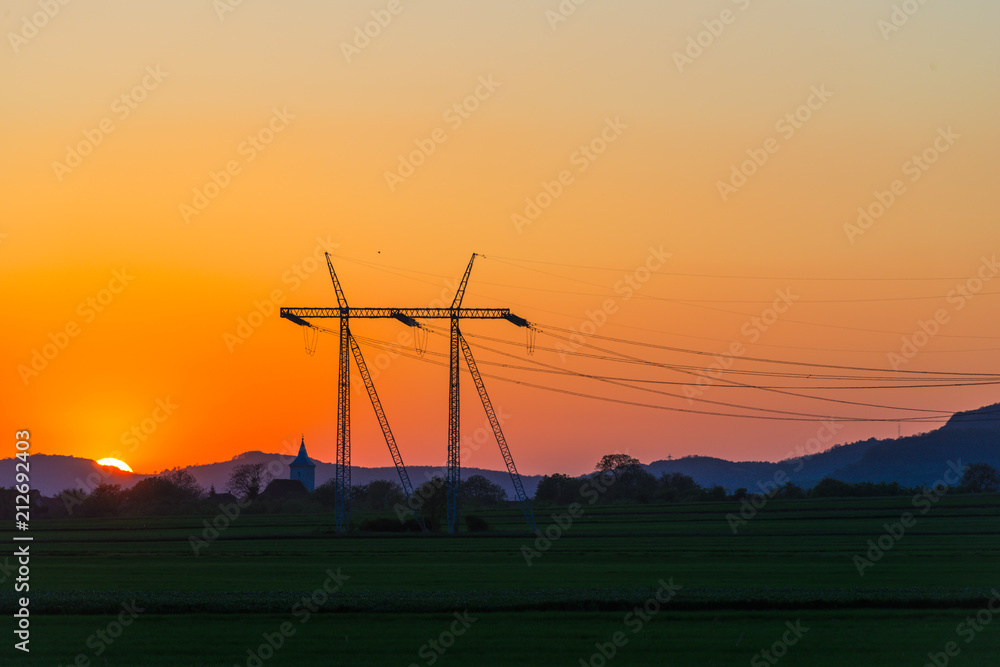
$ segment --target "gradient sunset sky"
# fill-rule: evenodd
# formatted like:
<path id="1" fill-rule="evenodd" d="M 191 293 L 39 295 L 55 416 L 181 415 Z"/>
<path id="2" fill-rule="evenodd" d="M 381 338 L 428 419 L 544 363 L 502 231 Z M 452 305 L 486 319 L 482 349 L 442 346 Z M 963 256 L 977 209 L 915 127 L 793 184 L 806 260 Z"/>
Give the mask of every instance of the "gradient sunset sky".
<path id="1" fill-rule="evenodd" d="M 551 335 L 595 321 L 598 336 L 704 351 L 702 357 L 590 337 L 588 344 L 647 360 L 707 368 L 715 355 L 742 344 L 735 369 L 790 370 L 745 359 L 751 357 L 887 369 L 924 322 L 941 321 L 900 369 L 1000 374 L 998 155 L 1000 151 L 1000 3 L 984 0 L 923 4 L 875 0 L 824 2 L 590 0 L 568 13 L 569 2 L 162 0 L 57 3 L 15 0 L 3 10 L 0 180 L 5 192 L 0 234 L 4 321 L 2 430 L 32 429 L 34 453 L 121 458 L 139 472 L 224 460 L 246 450 L 284 451 L 303 434 L 313 458 L 334 461 L 337 339 L 322 334 L 315 357 L 305 354 L 301 329 L 278 317 L 272 295 L 286 307 L 336 304 L 322 252 L 329 250 L 351 306 L 420 307 L 448 302 L 472 252 L 479 253 L 464 305 L 507 307 L 539 326 L 534 356 L 525 353 L 525 332 L 502 320 L 463 324 L 484 373 L 580 393 L 686 409 L 750 413 L 589 380 L 489 364 L 535 365 L 629 379 L 691 381 L 679 372 L 545 351 L 567 343 Z M 741 459 L 780 459 L 820 434 L 821 421 L 760 420 L 680 413 L 612 403 L 490 379 L 486 381 L 520 471 L 584 473 L 606 452 L 627 451 L 644 462 L 695 454 Z M 424 359 L 384 354 L 370 339 L 392 342 L 408 329 L 398 322 L 352 323 L 364 350 L 407 465 L 443 465 L 446 451 L 448 371 L 428 363 L 447 351 L 446 339 L 431 330 Z M 943 412 L 925 413 L 833 403 L 713 383 L 698 398 L 790 412 L 895 420 L 1000 403 L 998 386 L 846 390 L 810 389 L 809 381 L 768 377 L 769 385 L 801 385 L 803 394 Z M 470 378 L 463 376 L 463 466 L 503 469 Z M 354 465 L 392 465 L 357 374 L 352 406 Z M 925 431 L 943 422 L 841 422 L 824 445 Z M 783 294 L 793 296 L 776 321 L 762 328 L 753 323 Z M 683 395 L 683 386 L 645 383 L 646 387 Z"/>

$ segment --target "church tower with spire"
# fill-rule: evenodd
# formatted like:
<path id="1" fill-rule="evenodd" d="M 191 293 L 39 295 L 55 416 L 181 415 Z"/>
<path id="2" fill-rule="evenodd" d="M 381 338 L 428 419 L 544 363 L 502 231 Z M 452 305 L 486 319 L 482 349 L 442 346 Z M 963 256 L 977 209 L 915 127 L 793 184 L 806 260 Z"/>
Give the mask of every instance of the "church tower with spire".
<path id="1" fill-rule="evenodd" d="M 303 436 L 297 457 L 289 464 L 291 480 L 299 480 L 306 489 L 310 492 L 314 491 L 315 485 L 315 463 L 309 458 L 307 454 Z"/>

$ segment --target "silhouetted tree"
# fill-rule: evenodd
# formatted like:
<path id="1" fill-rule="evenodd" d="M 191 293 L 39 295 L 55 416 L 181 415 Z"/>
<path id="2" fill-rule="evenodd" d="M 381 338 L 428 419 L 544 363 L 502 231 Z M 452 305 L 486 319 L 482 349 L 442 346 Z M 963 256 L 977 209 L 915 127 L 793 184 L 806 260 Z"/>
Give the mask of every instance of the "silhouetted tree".
<path id="1" fill-rule="evenodd" d="M 421 485 L 415 490 L 416 500 L 419 505 L 419 510 L 429 530 L 438 530 L 441 524 L 447 517 L 447 493 L 444 479 L 440 477 L 436 477 Z"/>
<path id="2" fill-rule="evenodd" d="M 331 509 L 335 506 L 335 498 L 336 480 L 333 477 L 314 489 L 313 496 L 320 504 Z"/>
<path id="3" fill-rule="evenodd" d="M 965 467 L 961 481 L 961 488 L 966 491 L 974 493 L 991 492 L 997 491 L 1000 486 L 1000 473 L 992 466 L 986 463 L 972 463 Z"/>
<path id="4" fill-rule="evenodd" d="M 656 485 L 655 478 L 646 471 L 638 459 L 627 454 L 616 453 L 606 455 L 595 465 L 595 472 L 613 475 L 614 483 L 600 498 L 605 501 L 638 500 L 648 501 L 656 491 Z"/>
<path id="5" fill-rule="evenodd" d="M 639 464 L 622 466 L 614 472 L 615 481 L 600 498 L 606 501 L 610 502 L 623 501 L 634 501 L 646 503 L 652 500 L 656 494 L 658 485 L 656 478 Z"/>
<path id="6" fill-rule="evenodd" d="M 196 478 L 187 470 L 179 469 L 162 473 L 160 476 L 175 486 L 182 495 L 193 500 L 197 500 L 201 498 L 204 493 L 204 488 L 198 483 Z"/>
<path id="7" fill-rule="evenodd" d="M 16 486 L 12 485 L 10 488 L 0 487 L 0 519 L 7 520 L 14 520 L 18 511 L 18 507 L 23 505 L 23 498 L 17 498 L 23 495 L 18 493 Z M 42 513 L 42 509 L 38 505 L 42 494 L 36 489 L 31 489 L 28 493 L 29 506 L 31 515 L 36 517 Z"/>
<path id="8" fill-rule="evenodd" d="M 402 488 L 398 483 L 387 480 L 374 480 L 366 485 L 357 485 L 352 487 L 352 508 L 363 508 L 377 510 L 385 510 L 405 501 L 405 496 Z"/>
<path id="9" fill-rule="evenodd" d="M 725 488 L 720 485 L 716 485 L 711 488 L 704 491 L 704 500 L 711 501 L 721 501 L 726 500 L 727 496 Z"/>
<path id="10" fill-rule="evenodd" d="M 806 493 L 802 488 L 788 480 L 780 489 L 778 495 L 783 498 L 794 499 L 806 498 Z"/>
<path id="11" fill-rule="evenodd" d="M 135 515 L 170 514 L 182 513 L 192 508 L 201 497 L 203 490 L 192 475 L 187 470 L 174 470 L 141 480 L 123 494 L 124 500 L 124 509 L 127 513 Z"/>
<path id="12" fill-rule="evenodd" d="M 809 495 L 813 497 L 849 497 L 855 495 L 854 491 L 851 485 L 845 482 L 828 477 L 825 477 L 811 489 Z"/>
<path id="13" fill-rule="evenodd" d="M 595 465 L 595 472 L 611 472 L 616 474 L 642 464 L 638 459 L 627 454 L 616 453 L 604 455 L 600 461 Z"/>
<path id="14" fill-rule="evenodd" d="M 80 506 L 80 515 L 86 517 L 107 517 L 116 516 L 120 513 L 125 499 L 125 495 L 120 486 L 116 484 L 101 483 L 84 498 Z"/>
<path id="15" fill-rule="evenodd" d="M 235 466 L 232 471 L 226 488 L 235 495 L 253 501 L 272 479 L 272 474 L 268 471 L 265 463 L 249 463 Z"/>
<path id="16" fill-rule="evenodd" d="M 658 480 L 658 487 L 654 497 L 670 502 L 677 501 L 687 501 L 696 500 L 702 493 L 702 489 L 691 476 L 676 471 L 673 473 L 663 473 Z"/>
<path id="17" fill-rule="evenodd" d="M 399 483 L 389 480 L 375 480 L 368 484 L 368 499 L 373 509 L 380 510 L 390 509 L 395 503 L 405 501 L 405 495 L 403 489 Z"/>
<path id="18" fill-rule="evenodd" d="M 490 482 L 486 477 L 476 474 L 462 481 L 460 498 L 463 505 L 470 506 L 496 506 L 507 499 L 507 493 L 500 485 Z"/>
<path id="19" fill-rule="evenodd" d="M 544 476 L 536 488 L 534 500 L 539 503 L 549 503 L 563 505 L 567 505 L 580 500 L 580 490 L 587 480 L 568 476 L 564 474 L 556 473 L 552 475 Z"/>

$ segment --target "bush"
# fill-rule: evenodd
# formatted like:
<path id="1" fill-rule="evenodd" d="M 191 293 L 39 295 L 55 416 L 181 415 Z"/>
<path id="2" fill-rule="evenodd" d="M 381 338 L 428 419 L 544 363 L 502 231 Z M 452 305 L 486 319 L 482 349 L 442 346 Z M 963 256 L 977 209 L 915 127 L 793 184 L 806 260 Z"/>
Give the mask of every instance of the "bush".
<path id="1" fill-rule="evenodd" d="M 848 497 L 856 495 L 851 485 L 842 481 L 828 477 L 824 477 L 810 492 L 810 496 L 815 497 Z"/>
<path id="2" fill-rule="evenodd" d="M 465 517 L 466 527 L 469 532 L 475 532 L 488 531 L 490 528 L 488 522 L 484 519 L 476 515 L 466 515 Z"/>
<path id="3" fill-rule="evenodd" d="M 413 518 L 403 522 L 387 517 L 379 517 L 364 520 L 360 522 L 359 529 L 363 531 L 386 532 L 420 532 L 420 526 Z"/>

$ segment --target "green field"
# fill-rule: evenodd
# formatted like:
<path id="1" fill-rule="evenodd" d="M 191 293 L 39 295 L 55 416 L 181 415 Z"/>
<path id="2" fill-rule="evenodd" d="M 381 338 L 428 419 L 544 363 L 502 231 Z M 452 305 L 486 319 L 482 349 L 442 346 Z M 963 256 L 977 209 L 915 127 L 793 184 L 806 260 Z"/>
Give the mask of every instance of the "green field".
<path id="1" fill-rule="evenodd" d="M 526 531 L 518 509 L 478 512 L 492 524 L 490 532 L 449 535 L 334 533 L 329 516 L 241 515 L 195 555 L 189 538 L 202 536 L 204 517 L 34 522 L 31 567 L 31 656 L 4 646 L 1 664 L 182 665 L 423 665 L 500 664 L 813 665 L 925 665 L 931 652 L 953 665 L 995 665 L 1000 654 L 1000 626 L 987 607 L 1000 583 L 1000 496 L 946 496 L 923 514 L 908 498 L 772 501 L 733 535 L 726 517 L 737 503 L 589 506 L 556 536 L 552 515 L 560 508 L 535 508 L 540 528 L 557 537 L 547 544 Z M 856 563 L 881 536 L 885 550 L 860 576 Z M 909 511 L 916 521 L 893 538 L 886 530 Z M 15 606 L 9 576 L 0 599 L 8 618 Z"/>

